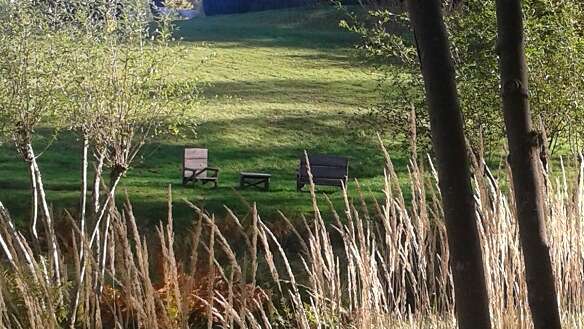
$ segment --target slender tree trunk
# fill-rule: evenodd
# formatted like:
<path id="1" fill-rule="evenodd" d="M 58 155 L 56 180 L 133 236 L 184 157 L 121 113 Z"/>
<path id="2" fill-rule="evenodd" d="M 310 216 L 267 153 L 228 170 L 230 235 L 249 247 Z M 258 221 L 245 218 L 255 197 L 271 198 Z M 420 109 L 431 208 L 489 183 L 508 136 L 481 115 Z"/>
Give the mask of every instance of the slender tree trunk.
<path id="1" fill-rule="evenodd" d="M 454 68 L 451 55 L 447 32 L 444 24 L 440 0 L 407 0 L 407 6 L 412 26 L 415 34 L 425 87 L 430 116 L 433 147 L 437 159 L 440 190 L 442 194 L 444 213 L 446 223 L 455 291 L 456 313 L 459 329 L 487 329 L 491 328 L 488 298 L 475 207 L 470 180 L 467 151 L 464 135 L 462 119 L 455 80 Z"/>
<path id="2" fill-rule="evenodd" d="M 83 138 L 82 154 L 81 175 L 81 183 L 80 190 L 81 188 L 80 203 L 80 214 L 81 236 L 82 241 L 85 238 L 86 224 L 87 193 L 88 185 L 87 183 L 88 179 L 88 156 L 89 142 L 87 137 L 84 133 Z M 81 248 L 81 252 L 83 252 L 83 248 Z M 80 242 L 83 243 L 83 241 Z"/>
<path id="3" fill-rule="evenodd" d="M 32 164 L 32 168 L 34 171 L 40 204 L 41 212 L 46 221 L 47 225 L 52 229 L 54 228 L 53 226 L 51 212 L 50 212 L 47 200 L 41 173 L 38 164 L 33 157 Z"/>
<path id="4" fill-rule="evenodd" d="M 38 240 L 39 238 L 37 229 L 38 217 L 38 189 L 36 180 L 35 165 L 33 161 L 34 157 L 34 152 L 31 146 L 27 151 L 25 158 L 28 167 L 31 189 L 32 196 L 31 197 L 32 206 L 31 223 L 31 231 L 35 240 L 35 244 L 38 244 Z"/>
<path id="5" fill-rule="evenodd" d="M 79 254 L 80 263 L 84 265 L 85 259 L 86 220 L 87 190 L 88 186 L 87 182 L 88 178 L 88 156 L 89 142 L 86 134 L 83 133 L 82 161 L 81 170 L 81 180 L 80 211 L 80 223 L 81 227 L 80 229 L 81 233 L 79 247 L 80 245 Z M 80 292 L 84 278 L 80 278 L 79 285 L 76 290 L 75 297 L 72 308 L 70 319 L 70 328 L 73 328 L 76 321 L 77 309 L 79 305 Z"/>
<path id="6" fill-rule="evenodd" d="M 93 214 L 96 218 L 99 212 L 100 206 L 101 177 L 103 172 L 104 158 L 104 152 L 100 151 L 98 155 L 97 162 L 95 169 L 95 174 L 93 182 Z"/>
<path id="7" fill-rule="evenodd" d="M 101 257 L 100 262 L 100 279 L 95 281 L 97 285 L 96 288 L 96 293 L 101 294 L 103 288 L 102 283 L 104 278 L 107 258 L 108 254 L 108 250 L 109 236 L 111 220 L 111 214 L 107 211 L 115 207 L 115 195 L 116 189 L 125 171 L 116 170 L 116 168 L 113 168 L 111 173 L 110 182 L 108 197 L 104 204 L 97 223 L 98 227 L 100 222 L 104 216 L 106 220 L 105 225 L 104 231 L 103 246 L 101 249 L 101 256 L 98 250 L 98 257 Z"/>
<path id="8" fill-rule="evenodd" d="M 41 205 L 42 214 L 46 222 L 47 230 L 48 230 L 49 248 L 53 256 L 54 265 L 55 271 L 55 276 L 56 280 L 60 283 L 60 259 L 58 255 L 58 251 L 54 225 L 47 201 L 41 173 L 35 159 L 34 163 L 34 167 L 38 189 L 38 193 Z"/>
<path id="9" fill-rule="evenodd" d="M 24 157 L 26 162 L 28 163 L 30 174 L 32 192 L 35 199 L 33 202 L 33 206 L 38 209 L 38 203 L 39 203 L 46 230 L 47 238 L 47 242 L 53 262 L 55 280 L 56 280 L 59 285 L 61 283 L 60 262 L 59 253 L 52 218 L 47 201 L 41 174 L 31 142 L 26 142 L 23 148 L 25 151 Z M 38 235 L 35 222 L 33 222 L 33 235 Z M 33 220 L 36 220 L 37 214 L 37 210 L 33 208 Z"/>
<path id="10" fill-rule="evenodd" d="M 533 129 L 528 100 L 528 71 L 525 56 L 521 0 L 496 0 L 497 9 L 502 95 L 504 116 L 509 147 L 509 160 L 512 172 L 521 240 L 524 258 L 528 291 L 528 298 L 533 320 L 536 329 L 557 329 L 561 328 L 557 296 L 551 258 L 546 233 L 543 194 L 543 182 L 539 159 L 541 136 Z"/>

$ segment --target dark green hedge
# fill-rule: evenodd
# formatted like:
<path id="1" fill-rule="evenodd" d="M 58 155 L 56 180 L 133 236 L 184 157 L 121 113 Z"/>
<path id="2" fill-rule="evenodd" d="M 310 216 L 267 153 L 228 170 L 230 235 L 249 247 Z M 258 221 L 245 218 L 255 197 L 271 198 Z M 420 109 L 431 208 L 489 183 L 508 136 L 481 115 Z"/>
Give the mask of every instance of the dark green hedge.
<path id="1" fill-rule="evenodd" d="M 205 14 L 209 16 L 226 14 L 241 13 L 252 11 L 257 11 L 301 6 L 315 3 L 319 0 L 204 0 L 203 2 Z"/>

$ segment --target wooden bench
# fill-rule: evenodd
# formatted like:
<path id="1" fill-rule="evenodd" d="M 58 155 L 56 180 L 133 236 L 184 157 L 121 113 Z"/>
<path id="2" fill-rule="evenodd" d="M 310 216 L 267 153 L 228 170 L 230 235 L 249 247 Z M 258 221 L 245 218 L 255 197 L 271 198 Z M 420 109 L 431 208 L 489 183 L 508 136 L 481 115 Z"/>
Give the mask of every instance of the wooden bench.
<path id="1" fill-rule="evenodd" d="M 348 178 L 348 158 L 344 157 L 329 155 L 312 155 L 308 154 L 308 161 L 310 165 L 310 170 L 313 176 L 313 181 L 315 185 L 337 186 L 340 187 L 347 184 Z M 304 186 L 310 184 L 308 173 L 308 168 L 305 157 L 303 154 L 300 158 L 300 162 L 297 177 L 297 191 L 301 191 Z"/>
<path id="2" fill-rule="evenodd" d="M 210 183 L 214 184 L 216 188 L 218 184 L 218 179 L 219 169 L 217 168 L 208 167 L 208 149 L 196 148 L 185 148 L 183 156 L 182 173 L 182 182 L 184 186 L 191 182 L 195 183 L 199 181 L 203 184 Z"/>
<path id="3" fill-rule="evenodd" d="M 268 192 L 269 189 L 271 174 L 265 173 L 241 172 L 240 173 L 240 188 L 244 188 L 253 186 L 258 187 L 263 184 L 263 189 Z"/>

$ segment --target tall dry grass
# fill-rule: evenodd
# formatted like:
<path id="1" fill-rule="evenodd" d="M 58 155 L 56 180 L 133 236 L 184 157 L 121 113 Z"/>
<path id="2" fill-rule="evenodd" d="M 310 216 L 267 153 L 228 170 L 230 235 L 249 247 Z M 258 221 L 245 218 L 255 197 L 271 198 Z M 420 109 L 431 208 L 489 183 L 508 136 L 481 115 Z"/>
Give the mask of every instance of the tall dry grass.
<path id="1" fill-rule="evenodd" d="M 409 167 L 409 187 L 412 200 L 407 202 L 388 154 L 383 150 L 386 156 L 384 200 L 367 201 L 366 193 L 354 182 L 363 197 L 353 200 L 344 192 L 345 207 L 328 219 L 321 215 L 319 206 L 315 189 L 311 187 L 315 215 L 293 224 L 283 215 L 279 227 L 264 221 L 254 205 L 250 206 L 250 214 L 242 218 L 233 213 L 221 220 L 192 204 L 194 222 L 192 231 L 177 244 L 173 230 L 172 195 L 169 187 L 168 219 L 149 235 L 140 232 L 129 199 L 120 207 L 109 206 L 106 220 L 87 225 L 92 231 L 82 232 L 77 219 L 69 215 L 54 229 L 45 226 L 44 239 L 34 242 L 16 228 L 7 210 L 0 204 L 0 246 L 4 255 L 0 280 L 0 328 L 7 328 L 260 328 L 455 328 L 453 285 L 436 176 L 430 161 L 411 160 Z M 496 178 L 481 158 L 473 158 L 474 177 L 473 182 L 494 328 L 531 328 L 525 278 L 512 192 L 498 183 L 509 181 L 504 169 L 496 171 L 505 177 Z M 583 161 L 572 180 L 563 164 L 554 172 L 547 172 L 546 201 L 548 209 L 548 230 L 564 324 L 574 328 L 584 327 L 581 315 L 584 307 L 583 243 L 581 238 L 584 203 L 584 165 Z M 49 243 L 58 239 L 59 266 L 55 266 Z"/>

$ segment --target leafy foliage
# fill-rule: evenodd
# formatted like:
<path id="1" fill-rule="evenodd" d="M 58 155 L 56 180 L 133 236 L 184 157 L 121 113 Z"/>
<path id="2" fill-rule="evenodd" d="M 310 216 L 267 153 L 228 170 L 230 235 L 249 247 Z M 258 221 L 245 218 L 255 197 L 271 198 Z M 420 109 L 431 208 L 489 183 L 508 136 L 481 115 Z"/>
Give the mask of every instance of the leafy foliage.
<path id="1" fill-rule="evenodd" d="M 574 150 L 579 149 L 584 139 L 584 132 L 580 129 L 584 115 L 582 104 L 584 76 L 584 68 L 580 59 L 584 56 L 584 28 L 581 24 L 584 10 L 580 3 L 561 0 L 524 0 L 526 18 L 527 54 L 530 67 L 531 103 L 534 110 L 548 129 L 551 145 L 567 141 Z M 374 123 L 373 128 L 404 136 L 403 127 L 407 127 L 408 114 L 413 107 L 418 118 L 418 129 L 422 134 L 427 133 L 428 123 L 424 107 L 423 92 L 414 36 L 408 28 L 408 17 L 398 5 L 391 8 L 371 9 L 365 19 L 352 14 L 352 20 L 340 22 L 342 26 L 360 35 L 363 41 L 359 46 L 366 58 L 376 63 L 380 74 L 378 89 L 382 99 L 375 107 L 365 110 L 364 118 Z M 475 142 L 484 138 L 491 150 L 500 144 L 504 132 L 502 116 L 500 112 L 495 3 L 491 1 L 468 0 L 455 9 L 447 9 L 446 22 L 451 36 L 452 50 L 456 66 L 458 83 L 466 127 L 470 138 Z"/>
<path id="2" fill-rule="evenodd" d="M 67 43 L 68 35 L 54 28 L 56 23 L 50 15 L 38 15 L 39 11 L 46 9 L 41 6 L 34 6 L 31 2 L 25 1 L 18 5 L 0 4 L 0 136 L 0 140 L 7 140 L 14 143 L 21 154 L 26 157 L 26 150 L 23 146 L 32 140 L 32 135 L 40 123 L 49 120 L 59 126 L 58 108 L 60 103 L 65 99 L 64 91 L 67 83 L 59 78 L 67 62 L 67 56 L 62 56 L 68 52 Z"/>
<path id="3" fill-rule="evenodd" d="M 100 42 L 98 48 L 87 44 L 87 48 L 93 50 L 92 58 L 87 61 L 88 65 L 81 63 L 76 67 L 79 77 L 86 84 L 76 84 L 73 93 L 78 96 L 77 110 L 84 112 L 79 116 L 69 121 L 78 124 L 82 134 L 86 134 L 99 152 L 104 152 L 106 162 L 111 167 L 120 167 L 126 170 L 146 142 L 163 134 L 180 134 L 184 125 L 193 128 L 194 118 L 188 113 L 199 95 L 195 81 L 191 80 L 180 84 L 169 80 L 168 73 L 174 63 L 166 62 L 167 58 L 180 59 L 181 47 L 170 47 L 170 31 L 166 25 L 154 35 L 144 28 L 146 22 L 135 21 L 123 25 L 125 30 L 119 31 L 117 27 L 99 34 Z M 95 41 L 85 39 L 88 44 Z M 152 37 L 154 42 L 148 42 Z"/>
<path id="4" fill-rule="evenodd" d="M 47 4 L 52 8 L 45 8 L 30 0 L 2 6 L 0 59 L 0 119 L 3 135 L 15 143 L 22 154 L 26 153 L 25 145 L 31 145 L 36 126 L 40 125 L 71 129 L 78 132 L 90 141 L 97 151 L 103 153 L 106 163 L 112 168 L 118 166 L 127 169 L 146 141 L 162 134 L 177 134 L 186 126 L 194 128 L 194 118 L 188 114 L 199 95 L 195 80 L 178 83 L 167 79 L 173 64 L 167 58 L 180 59 L 183 48 L 173 42 L 170 22 L 163 19 L 153 25 L 146 2 L 140 0 L 110 3 L 97 0 L 90 3 L 69 2 L 65 8 L 55 4 Z"/>

